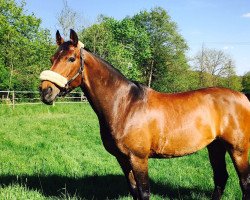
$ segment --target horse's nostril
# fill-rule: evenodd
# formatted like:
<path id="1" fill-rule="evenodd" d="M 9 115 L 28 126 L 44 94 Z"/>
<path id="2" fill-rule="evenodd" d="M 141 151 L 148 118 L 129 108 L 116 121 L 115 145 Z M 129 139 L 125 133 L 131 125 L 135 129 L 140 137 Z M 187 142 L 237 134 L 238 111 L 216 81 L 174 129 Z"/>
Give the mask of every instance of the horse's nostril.
<path id="1" fill-rule="evenodd" d="M 46 97 L 44 96 L 50 96 L 52 93 L 52 88 L 50 87 L 47 88 L 42 90 L 42 96 Z"/>
<path id="2" fill-rule="evenodd" d="M 47 88 L 47 93 L 51 93 L 52 92 L 52 88 L 50 87 Z"/>

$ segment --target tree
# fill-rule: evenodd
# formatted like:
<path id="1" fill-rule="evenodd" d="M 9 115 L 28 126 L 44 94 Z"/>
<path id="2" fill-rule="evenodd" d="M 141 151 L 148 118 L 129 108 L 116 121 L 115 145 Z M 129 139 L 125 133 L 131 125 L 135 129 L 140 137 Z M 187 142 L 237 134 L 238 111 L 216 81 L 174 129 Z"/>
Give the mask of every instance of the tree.
<path id="1" fill-rule="evenodd" d="M 169 92 L 186 90 L 189 86 L 186 75 L 188 68 L 185 52 L 188 48 L 186 43 L 183 38 L 178 32 L 176 23 L 173 22 L 170 17 L 167 13 L 163 8 L 158 7 L 153 9 L 149 12 L 143 11 L 136 15 L 132 18 L 136 25 L 136 27 L 141 27 L 146 30 L 149 36 L 150 40 L 150 47 L 151 57 L 144 60 L 143 73 L 146 77 L 148 86 L 163 91 L 169 91 Z"/>
<path id="2" fill-rule="evenodd" d="M 242 78 L 243 93 L 244 92 L 250 94 L 250 71 L 246 73 L 245 73 Z"/>
<path id="3" fill-rule="evenodd" d="M 234 61 L 230 58 L 229 58 L 227 63 L 225 63 L 225 72 L 223 76 L 220 78 L 222 79 L 221 84 L 218 85 L 221 86 L 229 88 L 240 91 L 242 90 L 242 82 L 241 77 L 237 76 L 235 70 L 235 66 Z"/>
<path id="4" fill-rule="evenodd" d="M 212 49 L 206 48 L 202 45 L 202 50 L 197 53 L 193 60 L 193 69 L 197 70 L 199 74 L 199 81 L 200 87 L 222 86 L 225 87 L 231 88 L 237 90 L 241 90 L 241 83 L 240 79 L 236 76 L 235 67 L 235 65 L 233 59 L 227 54 L 221 50 Z"/>
<path id="5" fill-rule="evenodd" d="M 51 44 L 50 34 L 48 30 L 40 28 L 41 20 L 35 17 L 33 14 L 29 15 L 25 14 L 24 9 L 25 3 L 23 0 L 20 6 L 13 0 L 0 0 L 0 70 L 0 90 L 37 90 L 39 81 L 38 76 L 41 71 L 49 66 L 49 57 L 52 53 L 53 48 Z"/>
<path id="6" fill-rule="evenodd" d="M 70 29 L 75 29 L 77 28 L 76 23 L 77 25 L 78 16 L 77 12 L 73 11 L 73 9 L 68 6 L 68 4 L 67 0 L 63 0 L 63 5 L 64 5 L 62 9 L 57 17 L 58 24 L 62 31 L 64 36 L 67 37 Z"/>
<path id="7" fill-rule="evenodd" d="M 128 77 L 134 79 L 158 90 L 171 92 L 187 90 L 193 88 L 193 86 L 190 82 L 190 79 L 194 77 L 189 69 L 185 53 L 188 47 L 181 35 L 178 33 L 176 24 L 172 22 L 170 17 L 164 9 L 160 8 L 155 8 L 149 12 L 143 11 L 132 17 L 127 17 L 119 21 L 109 17 L 101 16 L 96 24 L 84 29 L 79 35 L 88 48 L 102 57 L 111 63 L 117 68 L 121 70 L 123 74 Z"/>
<path id="8" fill-rule="evenodd" d="M 87 47 L 111 63 L 129 78 L 135 79 L 149 86 L 162 91 L 181 91 L 190 89 L 192 86 L 189 82 L 192 74 L 189 70 L 185 53 L 187 46 L 184 40 L 177 30 L 177 26 L 171 19 L 165 10 L 161 8 L 155 8 L 149 12 L 143 11 L 132 17 L 127 17 L 119 21 L 109 17 L 101 16 L 96 24 L 84 29 L 79 35 Z"/>

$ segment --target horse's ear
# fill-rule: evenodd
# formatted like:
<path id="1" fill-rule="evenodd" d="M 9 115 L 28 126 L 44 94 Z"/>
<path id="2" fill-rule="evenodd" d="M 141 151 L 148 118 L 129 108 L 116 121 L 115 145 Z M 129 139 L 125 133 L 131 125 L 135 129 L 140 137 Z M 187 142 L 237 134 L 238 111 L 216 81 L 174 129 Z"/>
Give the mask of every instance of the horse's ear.
<path id="1" fill-rule="evenodd" d="M 61 36 L 58 30 L 57 29 L 56 36 L 56 42 L 59 47 L 64 41 L 64 40 Z"/>
<path id="2" fill-rule="evenodd" d="M 75 31 L 71 29 L 70 30 L 70 38 L 72 42 L 75 47 L 78 45 L 78 37 Z"/>

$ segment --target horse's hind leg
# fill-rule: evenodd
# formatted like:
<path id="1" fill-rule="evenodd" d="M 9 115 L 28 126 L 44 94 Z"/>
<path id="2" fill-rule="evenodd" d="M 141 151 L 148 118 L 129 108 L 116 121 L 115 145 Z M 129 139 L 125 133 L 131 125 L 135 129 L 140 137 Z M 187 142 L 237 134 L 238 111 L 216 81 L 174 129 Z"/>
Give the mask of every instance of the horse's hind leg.
<path id="1" fill-rule="evenodd" d="M 250 200 L 250 179 L 249 172 L 248 153 L 248 144 L 247 144 L 240 148 L 239 147 L 230 149 L 229 151 L 239 178 L 241 189 L 243 194 L 242 199 L 245 200 Z"/>
<path id="2" fill-rule="evenodd" d="M 214 181 L 215 186 L 212 197 L 213 200 L 217 200 L 221 199 L 221 197 L 225 188 L 226 183 L 228 178 L 228 174 L 226 169 L 226 165 L 225 158 L 226 150 L 225 146 L 222 141 L 218 140 L 216 140 L 209 144 L 207 148 L 208 148 L 209 157 L 212 168 L 213 169 Z"/>

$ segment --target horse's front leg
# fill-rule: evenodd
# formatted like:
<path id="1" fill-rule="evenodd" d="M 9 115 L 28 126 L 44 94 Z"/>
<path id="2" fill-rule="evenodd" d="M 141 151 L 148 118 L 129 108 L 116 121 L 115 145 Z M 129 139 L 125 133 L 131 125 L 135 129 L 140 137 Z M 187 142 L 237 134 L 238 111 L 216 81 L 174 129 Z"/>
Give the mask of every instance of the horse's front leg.
<path id="1" fill-rule="evenodd" d="M 150 190 L 148 172 L 148 158 L 141 158 L 137 156 L 131 154 L 130 161 L 133 173 L 136 183 L 138 189 L 139 197 L 140 200 L 149 200 L 150 194 Z"/>
<path id="2" fill-rule="evenodd" d="M 138 191 L 135 179 L 133 173 L 129 158 L 122 155 L 123 156 L 116 157 L 116 158 L 120 165 L 126 178 L 129 188 L 129 190 L 134 200 L 135 200 L 139 198 Z"/>

